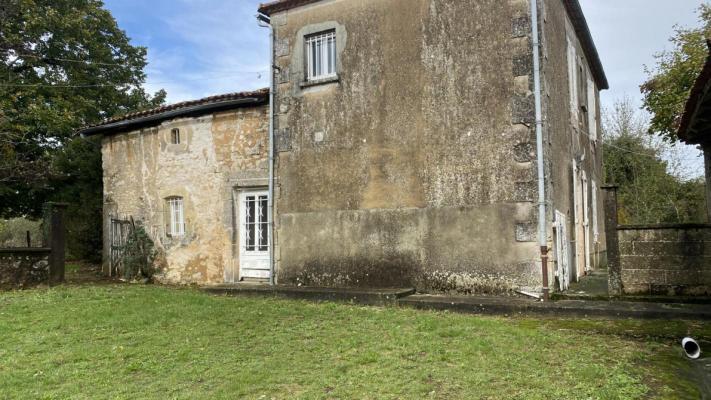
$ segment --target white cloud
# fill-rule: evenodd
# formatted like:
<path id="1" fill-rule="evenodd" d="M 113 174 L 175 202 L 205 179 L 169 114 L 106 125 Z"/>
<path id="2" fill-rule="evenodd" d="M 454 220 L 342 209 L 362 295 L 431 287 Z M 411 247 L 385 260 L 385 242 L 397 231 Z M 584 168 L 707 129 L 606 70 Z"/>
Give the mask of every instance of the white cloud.
<path id="1" fill-rule="evenodd" d="M 254 16 L 259 3 L 254 1 L 222 2 L 203 0 L 181 0 L 170 13 L 164 13 L 158 21 L 160 26 L 172 39 L 173 48 L 149 50 L 148 82 L 147 87 L 152 91 L 164 87 L 168 93 L 168 101 L 173 102 L 197 98 L 222 93 L 255 89 L 268 86 L 268 31 L 257 26 Z"/>

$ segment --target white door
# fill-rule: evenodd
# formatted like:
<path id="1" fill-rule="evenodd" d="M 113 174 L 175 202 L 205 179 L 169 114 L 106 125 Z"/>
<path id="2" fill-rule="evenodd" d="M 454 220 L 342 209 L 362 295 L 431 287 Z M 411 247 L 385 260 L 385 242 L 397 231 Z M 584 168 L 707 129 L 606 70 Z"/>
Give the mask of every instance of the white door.
<path id="1" fill-rule="evenodd" d="M 588 182 L 585 171 L 582 172 L 583 201 L 583 209 L 584 215 L 583 219 L 584 237 L 584 248 L 585 270 L 587 272 L 591 271 L 590 248 L 590 222 L 589 213 L 590 209 L 589 204 L 589 191 Z"/>
<path id="2" fill-rule="evenodd" d="M 565 215 L 559 211 L 556 210 L 555 215 L 555 220 L 556 246 L 557 268 L 556 275 L 558 276 L 560 292 L 569 289 L 570 279 L 570 258 L 569 239 L 567 231 L 567 223 Z"/>
<path id="3" fill-rule="evenodd" d="M 585 172 L 580 169 L 577 163 L 574 159 L 573 164 L 573 197 L 574 201 L 573 210 L 574 210 L 573 229 L 575 240 L 574 254 L 575 256 L 575 277 L 580 278 L 585 275 L 587 269 L 586 252 L 586 244 L 589 240 L 586 230 L 586 213 L 587 201 L 584 200 L 588 191 L 584 189 L 586 184 Z"/>
<path id="4" fill-rule="evenodd" d="M 249 278 L 270 279 L 269 254 L 269 240 L 268 195 L 268 191 L 245 191 L 239 193 L 238 199 L 239 221 L 239 238 L 240 250 L 239 254 L 240 270 L 240 279 Z"/>

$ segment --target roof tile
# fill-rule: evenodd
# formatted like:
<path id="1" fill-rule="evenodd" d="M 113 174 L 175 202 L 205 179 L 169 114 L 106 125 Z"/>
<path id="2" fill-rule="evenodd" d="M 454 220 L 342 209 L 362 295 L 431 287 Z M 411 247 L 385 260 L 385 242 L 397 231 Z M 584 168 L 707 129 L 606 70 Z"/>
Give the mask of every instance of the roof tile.
<path id="1" fill-rule="evenodd" d="M 131 113 L 111 118 L 106 119 L 96 124 L 85 126 L 82 130 L 98 127 L 119 122 L 132 120 L 182 109 L 196 106 L 213 104 L 217 103 L 254 97 L 255 98 L 266 99 L 269 94 L 269 88 L 259 89 L 260 90 L 250 91 L 229 93 L 211 96 L 195 100 L 186 101 L 162 106 L 154 108 Z"/>

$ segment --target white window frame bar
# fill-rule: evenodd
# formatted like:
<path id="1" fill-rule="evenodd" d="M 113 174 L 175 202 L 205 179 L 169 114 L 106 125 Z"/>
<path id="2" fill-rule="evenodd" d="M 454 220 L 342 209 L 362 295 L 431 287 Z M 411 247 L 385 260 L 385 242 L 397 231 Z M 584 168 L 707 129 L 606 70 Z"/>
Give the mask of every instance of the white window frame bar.
<path id="1" fill-rule="evenodd" d="M 168 199 L 168 202 L 170 210 L 170 235 L 176 237 L 180 237 L 185 235 L 184 207 L 183 198 L 179 197 L 173 197 Z"/>
<path id="2" fill-rule="evenodd" d="M 268 230 L 269 216 L 266 208 L 264 213 L 265 218 L 263 221 L 259 212 L 261 208 L 260 203 L 264 197 L 268 202 L 268 195 L 259 193 L 251 194 L 251 193 L 244 196 L 244 200 L 242 205 L 243 209 L 243 225 L 245 232 L 241 245 L 244 253 L 257 254 L 266 254 L 269 250 L 269 237 L 267 234 L 265 243 L 261 243 L 262 232 L 263 234 L 262 225 L 267 223 L 267 228 Z M 248 204 L 250 201 L 250 197 L 254 203 L 254 210 L 255 214 L 253 223 L 248 222 L 248 216 L 247 214 L 249 209 Z M 254 231 L 254 241 L 253 250 L 248 249 L 248 238 L 250 229 Z M 264 246 L 268 250 L 259 250 Z"/>
<path id="3" fill-rule="evenodd" d="M 306 37 L 307 81 L 314 81 L 331 78 L 337 76 L 337 64 L 336 35 L 335 31 L 329 31 Z"/>

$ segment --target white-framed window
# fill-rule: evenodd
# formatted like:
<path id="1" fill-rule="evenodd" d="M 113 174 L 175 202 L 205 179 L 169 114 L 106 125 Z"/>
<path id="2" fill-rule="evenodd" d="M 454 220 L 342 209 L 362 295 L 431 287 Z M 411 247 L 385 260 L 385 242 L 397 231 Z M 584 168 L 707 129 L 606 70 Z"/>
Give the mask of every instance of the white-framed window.
<path id="1" fill-rule="evenodd" d="M 576 127 L 577 126 L 578 120 L 579 99 L 578 94 L 578 73 L 577 52 L 574 44 L 569 37 L 567 43 L 568 50 L 567 52 L 568 66 L 569 88 L 571 119 Z"/>
<path id="2" fill-rule="evenodd" d="M 180 237 L 185 235 L 184 205 L 182 197 L 176 197 L 170 197 L 166 199 L 166 232 L 168 236 L 175 237 Z"/>
<path id="3" fill-rule="evenodd" d="M 268 227 L 269 223 L 268 218 L 268 197 L 267 193 L 259 192 L 253 193 L 245 193 L 242 198 L 244 241 L 243 245 L 246 252 L 265 252 L 269 250 L 269 246 Z"/>
<path id="4" fill-rule="evenodd" d="M 180 130 L 177 128 L 173 128 L 171 131 L 171 135 L 170 136 L 172 145 L 173 144 L 179 144 L 181 143 Z"/>
<path id="5" fill-rule="evenodd" d="M 307 72 L 306 77 L 308 81 L 320 80 L 337 76 L 336 67 L 337 66 L 336 35 L 335 30 L 333 30 L 310 35 L 305 37 L 306 62 Z"/>
<path id="6" fill-rule="evenodd" d="M 597 115 L 596 87 L 590 73 L 587 84 L 588 108 L 588 123 L 589 135 L 592 140 L 597 140 L 598 136 Z"/>

